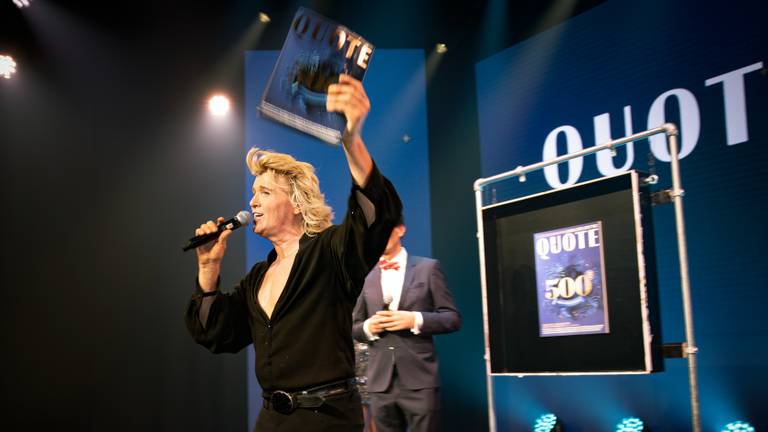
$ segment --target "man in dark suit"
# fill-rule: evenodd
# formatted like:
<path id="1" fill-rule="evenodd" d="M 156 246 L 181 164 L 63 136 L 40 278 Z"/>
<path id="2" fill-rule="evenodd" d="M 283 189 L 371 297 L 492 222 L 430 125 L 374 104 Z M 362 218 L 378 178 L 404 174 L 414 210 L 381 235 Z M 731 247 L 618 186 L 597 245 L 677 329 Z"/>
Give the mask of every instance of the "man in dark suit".
<path id="1" fill-rule="evenodd" d="M 438 431 L 440 399 L 437 356 L 431 335 L 453 332 L 460 328 L 461 319 L 437 260 L 409 255 L 400 243 L 406 229 L 401 221 L 393 230 L 379 265 L 369 273 L 353 313 L 353 336 L 356 340 L 370 343 L 367 373 L 367 386 L 370 396 L 370 405 L 377 432 L 405 431 L 408 426 L 413 431 Z"/>

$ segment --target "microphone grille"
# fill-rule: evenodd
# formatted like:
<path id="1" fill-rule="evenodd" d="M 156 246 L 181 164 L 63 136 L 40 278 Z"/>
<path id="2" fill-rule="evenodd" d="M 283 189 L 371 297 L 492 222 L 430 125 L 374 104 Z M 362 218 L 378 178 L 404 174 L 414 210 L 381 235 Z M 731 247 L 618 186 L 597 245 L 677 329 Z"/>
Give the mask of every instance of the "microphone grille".
<path id="1" fill-rule="evenodd" d="M 235 219 L 239 222 L 241 226 L 249 225 L 252 221 L 252 214 L 246 211 L 240 211 L 235 217 Z"/>
<path id="2" fill-rule="evenodd" d="M 389 293 L 383 295 L 383 299 L 384 307 L 388 309 L 390 305 L 393 301 L 393 296 Z"/>

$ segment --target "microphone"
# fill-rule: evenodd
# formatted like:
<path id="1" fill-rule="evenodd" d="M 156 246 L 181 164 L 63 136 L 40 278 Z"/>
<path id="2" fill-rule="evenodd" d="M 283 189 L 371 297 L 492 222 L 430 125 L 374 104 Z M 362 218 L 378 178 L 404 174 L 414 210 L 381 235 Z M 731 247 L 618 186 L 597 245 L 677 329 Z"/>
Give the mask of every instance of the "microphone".
<path id="1" fill-rule="evenodd" d="M 389 310 L 390 306 L 393 301 L 393 296 L 389 293 L 387 293 L 383 295 L 383 310 Z"/>
<path id="2" fill-rule="evenodd" d="M 391 293 L 387 292 L 387 293 L 383 294 L 383 306 L 382 310 L 389 310 L 390 306 L 393 301 L 393 297 Z M 378 336 L 383 338 L 384 337 L 390 332 L 386 330 L 382 330 L 379 334 Z"/>
<path id="3" fill-rule="evenodd" d="M 234 230 L 242 226 L 250 224 L 252 220 L 252 214 L 246 211 L 240 211 L 236 216 L 219 224 L 217 231 L 212 233 L 199 235 L 191 238 L 183 248 L 183 251 L 187 251 L 198 247 L 214 240 L 218 238 L 224 230 Z"/>

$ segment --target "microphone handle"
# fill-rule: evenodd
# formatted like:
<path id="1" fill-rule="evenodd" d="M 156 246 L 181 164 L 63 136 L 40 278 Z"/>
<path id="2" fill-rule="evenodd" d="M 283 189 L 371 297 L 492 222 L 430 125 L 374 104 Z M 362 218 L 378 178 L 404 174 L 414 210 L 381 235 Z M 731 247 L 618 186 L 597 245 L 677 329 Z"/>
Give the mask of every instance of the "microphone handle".
<path id="1" fill-rule="evenodd" d="M 187 251 L 198 247 L 218 238 L 224 230 L 233 230 L 239 228 L 243 224 L 236 217 L 229 220 L 225 221 L 218 225 L 218 231 L 213 233 L 205 234 L 193 237 L 189 240 L 187 244 L 183 247 L 183 251 Z"/>
<path id="2" fill-rule="evenodd" d="M 187 251 L 191 249 L 194 249 L 200 246 L 216 239 L 220 236 L 223 230 L 219 230 L 219 231 L 202 235 L 196 236 L 190 239 L 187 244 L 183 247 L 183 251 Z"/>
<path id="3" fill-rule="evenodd" d="M 382 310 L 389 310 L 389 308 L 391 304 L 392 300 L 388 301 L 390 302 L 384 301 Z M 380 338 L 382 338 L 386 336 L 386 335 L 390 332 L 386 330 L 382 330 L 379 335 Z"/>

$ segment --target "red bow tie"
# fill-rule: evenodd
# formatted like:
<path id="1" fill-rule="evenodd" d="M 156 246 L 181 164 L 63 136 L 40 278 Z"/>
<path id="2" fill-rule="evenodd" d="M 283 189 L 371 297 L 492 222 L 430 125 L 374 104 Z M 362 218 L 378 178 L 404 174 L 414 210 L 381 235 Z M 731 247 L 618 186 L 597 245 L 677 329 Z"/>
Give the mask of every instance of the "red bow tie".
<path id="1" fill-rule="evenodd" d="M 400 265 L 396 262 L 382 259 L 378 263 L 379 267 L 383 270 L 398 270 L 400 269 Z"/>

